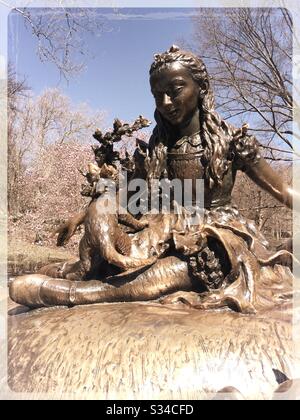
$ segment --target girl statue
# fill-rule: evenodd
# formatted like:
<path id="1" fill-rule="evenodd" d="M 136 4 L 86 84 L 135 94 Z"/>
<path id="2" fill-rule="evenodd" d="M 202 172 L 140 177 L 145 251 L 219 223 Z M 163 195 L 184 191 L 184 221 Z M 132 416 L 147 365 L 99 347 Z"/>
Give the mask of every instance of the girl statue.
<path id="1" fill-rule="evenodd" d="M 149 226 L 131 235 L 125 251 L 117 250 L 125 256 L 144 259 L 152 263 L 129 269 L 124 272 L 116 271 L 109 262 L 109 252 L 102 252 L 109 246 L 115 250 L 118 241 L 109 244 L 98 237 L 98 253 L 106 256 L 94 270 L 93 274 L 75 282 L 68 278 L 68 269 L 52 265 L 44 268 L 39 274 L 24 276 L 15 279 L 10 286 L 10 296 L 16 302 L 33 307 L 57 305 L 73 305 L 119 301 L 134 301 L 160 299 L 162 303 L 184 302 L 196 308 L 211 309 L 227 306 L 244 313 L 250 313 L 275 306 L 290 297 L 293 279 L 290 269 L 282 263 L 293 257 L 287 251 L 271 252 L 263 236 L 253 222 L 245 219 L 231 203 L 231 195 L 238 170 L 244 171 L 255 183 L 290 208 L 292 207 L 292 191 L 280 178 L 260 155 L 258 142 L 255 137 L 247 135 L 245 126 L 238 130 L 223 120 L 214 109 L 214 99 L 205 65 L 202 60 L 191 53 L 172 46 L 167 52 L 156 55 L 150 70 L 150 85 L 156 103 L 155 118 L 157 124 L 150 140 L 148 153 L 144 156 L 137 150 L 135 157 L 137 162 L 144 159 L 144 164 L 137 164 L 134 176 L 150 180 L 167 176 L 169 179 L 192 180 L 192 205 L 195 205 L 195 180 L 204 179 L 204 211 L 197 224 L 188 223 L 191 214 L 186 210 L 176 213 L 143 216 Z M 114 225 L 87 210 L 87 214 L 77 215 L 59 230 L 59 242 L 63 243 L 73 234 L 79 224 L 85 221 L 86 233 L 94 222 L 108 223 L 107 229 L 116 229 Z"/>

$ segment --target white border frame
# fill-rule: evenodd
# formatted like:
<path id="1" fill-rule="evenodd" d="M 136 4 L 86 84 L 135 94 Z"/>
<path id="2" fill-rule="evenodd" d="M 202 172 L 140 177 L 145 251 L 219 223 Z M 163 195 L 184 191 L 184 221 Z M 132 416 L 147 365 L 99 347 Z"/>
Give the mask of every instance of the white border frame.
<path id="1" fill-rule="evenodd" d="M 206 0 L 144 0 L 143 4 L 138 0 L 36 0 L 26 1 L 0 0 L 0 26 L 1 30 L 0 37 L 0 134 L 1 141 L 0 164 L 0 399 L 43 399 L 54 398 L 53 394 L 18 394 L 11 391 L 7 384 L 7 300 L 4 296 L 7 296 L 7 216 L 6 212 L 7 198 L 7 119 L 7 98 L 6 94 L 7 82 L 6 68 L 7 64 L 7 55 L 8 15 L 14 7 L 106 7 L 110 8 L 135 7 L 195 8 L 204 7 L 218 8 L 223 7 L 286 7 L 292 14 L 294 21 L 294 38 L 293 42 L 294 50 L 293 59 L 294 95 L 300 104 L 300 59 L 300 37 L 300 17 L 299 0 L 214 0 L 208 4 Z M 299 309 L 294 309 L 293 324 L 293 334 L 296 354 L 300 358 L 300 295 L 295 297 L 294 302 Z M 293 170 L 293 187 L 296 191 L 300 191 L 299 161 L 294 161 Z M 300 109 L 294 108 L 294 114 L 293 131 L 300 135 Z M 300 208 L 294 208 L 294 226 L 300 226 Z M 296 366 L 295 376 L 300 378 L 300 366 Z M 300 279 L 299 268 L 294 268 L 295 277 Z M 295 151 L 300 154 L 300 144 L 295 143 Z M 300 249 L 295 249 L 295 254 L 300 256 Z"/>

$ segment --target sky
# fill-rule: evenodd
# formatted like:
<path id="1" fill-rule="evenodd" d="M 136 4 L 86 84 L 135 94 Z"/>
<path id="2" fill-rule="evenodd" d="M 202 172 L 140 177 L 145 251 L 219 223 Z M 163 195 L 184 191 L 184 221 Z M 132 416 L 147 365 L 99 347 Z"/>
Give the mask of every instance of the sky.
<path id="1" fill-rule="evenodd" d="M 58 88 L 70 98 L 75 107 L 81 103 L 87 104 L 93 111 L 104 111 L 106 118 L 104 123 L 99 124 L 101 129 L 107 129 L 112 126 L 114 118 L 118 118 L 129 123 L 134 121 L 141 114 L 152 121 L 155 107 L 149 84 L 149 69 L 155 53 L 164 51 L 175 43 L 182 45 L 183 39 L 188 46 L 193 42 L 193 18 L 199 10 L 192 7 L 184 8 L 177 7 L 155 8 L 146 7 L 140 8 L 101 8 L 96 9 L 98 14 L 105 22 L 106 30 L 96 34 L 82 33 L 83 40 L 88 47 L 89 54 L 84 57 L 86 61 L 86 69 L 76 77 L 72 78 L 67 82 L 60 77 L 58 69 L 52 64 L 46 62 L 42 63 L 37 56 L 37 39 L 33 36 L 24 19 L 18 12 L 10 13 L 8 20 L 8 59 L 13 65 L 20 78 L 25 77 L 27 84 L 37 96 L 48 88 Z M 247 116 L 247 122 L 254 127 L 257 123 Z M 48 9 L 35 9 L 45 15 Z M 240 120 L 231 119 L 232 123 L 240 125 Z M 202 14 L 205 19 L 205 9 L 201 8 Z M 155 126 L 153 122 L 150 131 Z"/>
<path id="2" fill-rule="evenodd" d="M 97 36 L 85 34 L 85 41 L 88 46 L 91 57 L 87 61 L 87 67 L 80 75 L 75 78 L 70 79 L 68 83 L 60 78 L 58 70 L 50 63 L 41 63 L 36 53 L 37 49 L 37 40 L 25 25 L 24 20 L 17 12 L 9 14 L 8 43 L 8 58 L 21 78 L 25 76 L 27 83 L 35 94 L 39 94 L 45 89 L 51 87 L 57 87 L 70 97 L 74 104 L 86 103 L 94 110 L 104 110 L 107 114 L 107 119 L 109 123 L 116 117 L 129 122 L 133 120 L 141 114 L 153 121 L 154 104 L 149 85 L 149 69 L 155 53 L 165 51 L 173 44 L 179 43 L 183 39 L 189 43 L 193 35 L 192 16 L 196 9 L 184 9 L 176 8 L 160 9 L 152 8 L 134 9 L 124 8 L 118 9 L 117 13 L 112 9 L 101 9 L 98 13 L 104 16 L 107 30 Z"/>

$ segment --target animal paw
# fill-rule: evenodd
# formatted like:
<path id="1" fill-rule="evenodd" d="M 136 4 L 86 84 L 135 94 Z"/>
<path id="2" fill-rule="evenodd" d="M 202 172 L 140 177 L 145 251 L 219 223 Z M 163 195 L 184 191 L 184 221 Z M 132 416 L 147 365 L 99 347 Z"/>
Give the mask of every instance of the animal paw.
<path id="1" fill-rule="evenodd" d="M 40 274 L 48 276 L 52 278 L 64 278 L 63 273 L 65 267 L 67 263 L 66 262 L 62 263 L 61 262 L 59 263 L 55 263 L 49 264 L 41 268 L 38 272 L 38 274 Z"/>
<path id="2" fill-rule="evenodd" d="M 145 229 L 144 228 L 149 226 L 149 221 L 145 220 L 139 220 L 138 223 L 141 229 Z"/>
<path id="3" fill-rule="evenodd" d="M 149 226 L 149 222 L 146 220 L 135 220 L 133 224 L 132 222 L 132 226 L 135 231 L 139 231 L 144 229 L 145 228 Z"/>
<path id="4" fill-rule="evenodd" d="M 68 280 L 73 281 L 82 281 L 82 276 L 78 273 L 69 273 L 64 277 Z"/>

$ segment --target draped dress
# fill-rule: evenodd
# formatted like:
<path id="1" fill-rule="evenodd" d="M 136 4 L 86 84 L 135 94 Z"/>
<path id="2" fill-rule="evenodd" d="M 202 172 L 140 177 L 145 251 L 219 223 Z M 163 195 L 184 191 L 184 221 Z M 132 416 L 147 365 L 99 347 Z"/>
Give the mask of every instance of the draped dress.
<path id="1" fill-rule="evenodd" d="M 207 159 L 201 137 L 199 133 L 184 137 L 170 145 L 162 143 L 155 129 L 149 145 L 152 159 L 159 155 L 163 148 L 165 156 L 164 176 L 171 180 L 178 179 L 183 182 L 190 178 L 192 185 L 192 206 L 196 204 L 196 180 L 202 180 L 204 188 L 203 211 L 200 222 L 197 228 L 198 238 L 195 243 L 195 229 L 187 228 L 185 232 L 173 232 L 174 247 L 182 257 L 188 260 L 191 275 L 202 289 L 204 298 L 207 302 L 207 308 L 214 308 L 222 306 L 231 306 L 244 313 L 249 313 L 279 305 L 291 297 L 293 288 L 293 276 L 291 270 L 293 256 L 287 251 L 275 251 L 271 249 L 266 239 L 259 229 L 255 222 L 244 217 L 232 201 L 232 193 L 238 170 L 246 172 L 250 165 L 255 165 L 261 158 L 259 144 L 254 136 L 245 135 L 238 140 L 231 139 L 224 151 L 222 158 L 226 159 L 227 165 L 220 182 L 212 182 L 207 175 Z M 191 299 L 190 304 L 194 306 L 199 306 L 199 302 Z M 191 246 L 189 252 L 189 243 L 197 246 Z"/>

